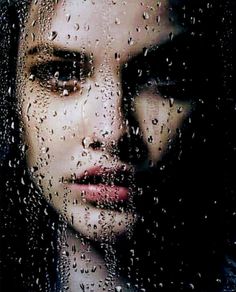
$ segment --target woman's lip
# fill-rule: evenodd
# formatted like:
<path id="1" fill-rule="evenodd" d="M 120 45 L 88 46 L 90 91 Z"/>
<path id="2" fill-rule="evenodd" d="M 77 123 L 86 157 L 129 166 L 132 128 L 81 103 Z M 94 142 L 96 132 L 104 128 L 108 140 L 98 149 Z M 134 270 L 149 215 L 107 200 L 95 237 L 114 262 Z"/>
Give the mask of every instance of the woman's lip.
<path id="1" fill-rule="evenodd" d="M 101 203 L 105 202 L 107 203 L 112 202 L 110 203 L 117 202 L 123 202 L 127 200 L 129 191 L 127 187 L 113 185 L 99 184 L 80 184 L 74 183 L 76 184 L 70 184 L 70 189 L 73 191 L 79 192 L 88 202 L 92 202 Z"/>
<path id="2" fill-rule="evenodd" d="M 109 176 L 113 176 L 115 177 L 120 175 L 123 174 L 126 176 L 133 173 L 133 171 L 130 167 L 123 165 L 124 166 L 120 166 L 122 165 L 114 167 L 115 166 L 97 166 L 85 169 L 86 170 L 82 173 L 75 174 L 75 179 L 79 181 L 83 180 L 84 178 L 88 178 L 92 176 L 99 176 L 104 177 Z"/>

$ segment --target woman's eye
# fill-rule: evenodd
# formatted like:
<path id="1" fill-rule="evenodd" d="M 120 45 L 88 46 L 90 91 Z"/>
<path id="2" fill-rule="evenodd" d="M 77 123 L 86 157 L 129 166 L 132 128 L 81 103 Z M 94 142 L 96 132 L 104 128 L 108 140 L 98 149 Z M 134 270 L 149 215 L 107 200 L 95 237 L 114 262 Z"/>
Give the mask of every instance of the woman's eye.
<path id="1" fill-rule="evenodd" d="M 168 78 L 168 77 L 163 80 L 157 79 L 156 86 L 157 86 L 157 90 L 160 95 L 165 98 L 174 98 L 180 100 L 185 100 L 190 98 L 190 85 L 191 81 L 183 78 L 184 79 L 180 79 Z"/>
<path id="2" fill-rule="evenodd" d="M 53 92 L 66 96 L 81 89 L 81 85 L 85 80 L 88 75 L 87 71 L 79 62 L 73 61 L 49 61 L 44 63 L 35 65 L 31 68 L 30 73 L 36 81 L 38 81 L 41 86 Z"/>
<path id="3" fill-rule="evenodd" d="M 144 70 L 138 72 L 136 79 L 136 87 L 138 91 L 142 91 L 150 89 L 155 90 L 157 94 L 164 98 L 175 98 L 180 100 L 184 100 L 189 99 L 192 94 L 191 92 L 194 84 L 192 77 L 188 74 L 187 70 L 183 70 L 180 66 L 178 71 L 177 68 L 167 68 L 164 66 L 157 66 L 153 65 L 155 66 L 150 66 L 148 70 Z"/>

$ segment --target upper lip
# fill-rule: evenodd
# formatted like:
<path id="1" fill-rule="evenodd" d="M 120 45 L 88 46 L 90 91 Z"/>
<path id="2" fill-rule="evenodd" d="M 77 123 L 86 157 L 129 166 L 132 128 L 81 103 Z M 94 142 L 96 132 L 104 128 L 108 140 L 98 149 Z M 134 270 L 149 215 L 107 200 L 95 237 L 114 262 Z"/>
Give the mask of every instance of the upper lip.
<path id="1" fill-rule="evenodd" d="M 83 174 L 73 175 L 73 178 L 72 178 L 68 181 L 73 184 L 88 184 L 95 185 L 102 184 L 106 185 L 125 186 L 127 187 L 130 186 L 132 181 L 134 177 L 134 173 L 130 168 L 118 167 L 108 167 L 96 166 L 98 167 L 94 167 L 84 170 Z"/>

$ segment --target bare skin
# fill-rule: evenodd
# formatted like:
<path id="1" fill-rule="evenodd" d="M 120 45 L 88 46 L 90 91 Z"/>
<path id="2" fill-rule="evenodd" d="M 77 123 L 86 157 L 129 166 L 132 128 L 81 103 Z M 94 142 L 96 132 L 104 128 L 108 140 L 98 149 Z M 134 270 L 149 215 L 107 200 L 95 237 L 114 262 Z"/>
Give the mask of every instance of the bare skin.
<path id="1" fill-rule="evenodd" d="M 139 94 L 132 96 L 132 116 L 138 126 L 135 130 L 147 149 L 147 156 L 145 161 L 135 163 L 123 160 L 113 152 L 122 138 L 133 130 L 122 109 L 124 103 L 122 69 L 127 64 L 131 64 L 131 59 L 144 54 L 144 49 L 151 50 L 170 41 L 170 34 L 179 35 L 182 29 L 175 23 L 168 20 L 168 1 L 162 1 L 160 6 L 153 0 L 143 2 L 134 0 L 128 1 L 80 1 L 66 0 L 52 5 L 52 12 L 46 11 L 41 1 L 31 6 L 25 30 L 25 37 L 21 38 L 20 47 L 18 78 L 19 77 L 18 95 L 24 134 L 23 139 L 29 147 L 27 154 L 27 162 L 33 180 L 56 211 L 63 216 L 74 232 L 67 231 L 67 239 L 70 265 L 69 288 L 71 292 L 80 291 L 82 284 L 90 286 L 89 291 L 103 291 L 104 280 L 109 274 L 105 261 L 91 245 L 89 253 L 75 234 L 94 240 L 113 239 L 131 229 L 136 221 L 135 207 L 128 210 L 101 208 L 92 202 L 90 196 L 98 196 L 100 192 L 105 193 L 99 186 L 95 185 L 92 192 L 89 186 L 82 187 L 76 180 L 88 172 L 116 172 L 124 169 L 130 173 L 135 172 L 137 168 L 145 168 L 150 160 L 155 164 L 162 158 L 166 151 L 168 144 L 191 111 L 191 102 L 176 100 L 173 104 L 159 93 L 157 83 L 150 77 L 149 86 L 139 84 Z M 111 205 L 128 194 L 128 200 L 136 195 L 125 187 L 113 188 L 104 183 Z M 113 290 L 116 285 L 126 286 L 125 281 L 114 276 L 111 286 Z M 60 72 L 67 66 L 76 72 L 71 75 L 66 71 L 61 79 Z M 91 270 L 95 266 L 99 267 L 93 273 L 81 274 L 81 269 Z M 80 253 L 74 254 L 70 251 L 75 244 Z M 89 261 L 80 258 L 83 252 L 89 257 Z M 73 267 L 74 259 L 79 264 L 77 269 Z M 101 278 L 103 284 L 99 285 Z"/>

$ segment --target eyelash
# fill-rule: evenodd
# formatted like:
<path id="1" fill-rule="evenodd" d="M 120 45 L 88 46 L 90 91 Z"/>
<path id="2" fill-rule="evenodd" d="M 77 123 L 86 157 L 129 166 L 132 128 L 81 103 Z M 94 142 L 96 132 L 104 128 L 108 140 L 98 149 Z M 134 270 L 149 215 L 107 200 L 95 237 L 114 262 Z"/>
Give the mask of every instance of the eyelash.
<path id="1" fill-rule="evenodd" d="M 156 77 L 159 75 L 154 74 L 151 76 L 149 76 L 147 81 L 143 84 L 139 85 L 139 87 L 142 91 L 145 88 L 149 87 L 154 88 L 158 95 L 161 95 L 161 97 L 166 98 L 170 98 L 172 97 L 178 99 L 185 99 L 186 91 L 188 86 L 188 82 L 185 80 L 178 80 L 174 78 L 168 77 Z"/>
<path id="2" fill-rule="evenodd" d="M 81 85 L 89 74 L 88 69 L 84 65 L 79 62 L 75 61 L 48 61 L 43 63 L 35 65 L 31 67 L 30 72 L 31 76 L 38 81 L 40 85 L 46 89 L 50 90 L 51 92 L 58 93 L 61 95 L 68 95 L 81 89 Z"/>
<path id="3" fill-rule="evenodd" d="M 181 100 L 185 100 L 190 98 L 194 83 L 191 76 L 189 71 L 183 65 L 182 68 L 180 62 L 174 64 L 170 66 L 164 61 L 160 59 L 151 58 L 146 62 L 138 62 L 134 65 L 126 68 L 125 70 L 124 79 L 129 80 L 126 84 L 130 90 L 134 89 L 137 95 L 149 88 L 155 90 L 156 94 L 164 98 L 173 98 Z"/>
<path id="4" fill-rule="evenodd" d="M 180 74 L 176 74 L 176 69 L 167 68 L 166 64 L 160 62 L 157 70 L 155 65 L 156 63 L 154 59 L 149 62 L 144 62 L 141 66 L 137 63 L 127 67 L 123 75 L 124 83 L 131 89 L 135 89 L 135 92 L 141 92 L 148 88 L 152 88 L 160 95 L 164 98 L 168 98 L 172 97 L 181 99 L 185 99 L 189 94 L 189 88 L 190 82 L 184 78 L 180 79 L 180 75 L 183 77 L 183 72 Z M 48 61 L 37 64 L 31 67 L 30 72 L 32 79 L 36 79 L 42 87 L 49 90 L 53 93 L 56 93 L 62 96 L 67 96 L 81 90 L 81 85 L 86 79 L 92 75 L 93 71 L 93 67 L 88 68 L 88 65 L 78 61 L 68 60 L 64 61 Z"/>

